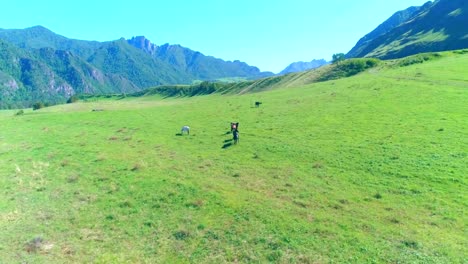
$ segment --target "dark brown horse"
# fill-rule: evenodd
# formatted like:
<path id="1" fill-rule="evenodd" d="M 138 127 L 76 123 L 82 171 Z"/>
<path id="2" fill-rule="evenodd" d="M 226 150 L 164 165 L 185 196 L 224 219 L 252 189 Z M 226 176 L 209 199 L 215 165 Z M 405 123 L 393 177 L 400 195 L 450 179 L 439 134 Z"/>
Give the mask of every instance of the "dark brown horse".
<path id="1" fill-rule="evenodd" d="M 239 141 L 239 132 L 236 128 L 234 131 L 233 129 L 233 138 L 234 144 L 237 144 Z"/>
<path id="2" fill-rule="evenodd" d="M 231 133 L 233 130 L 237 130 L 239 126 L 239 122 L 235 123 L 236 122 L 231 122 Z"/>

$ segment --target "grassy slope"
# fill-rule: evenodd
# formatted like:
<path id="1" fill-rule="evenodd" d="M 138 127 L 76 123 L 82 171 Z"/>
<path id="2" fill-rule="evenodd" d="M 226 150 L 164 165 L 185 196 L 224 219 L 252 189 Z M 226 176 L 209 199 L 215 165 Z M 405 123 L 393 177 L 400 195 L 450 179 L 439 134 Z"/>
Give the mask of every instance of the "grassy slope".
<path id="1" fill-rule="evenodd" d="M 190 85 L 168 85 L 158 86 L 134 93 L 128 96 L 137 97 L 152 95 L 159 95 L 167 97 L 205 95 L 213 93 L 230 94 L 243 94 L 255 92 L 259 92 L 276 89 L 296 87 L 316 82 L 341 78 L 354 75 L 364 71 L 369 68 L 377 66 L 381 60 L 366 58 L 367 59 L 356 58 L 337 64 L 324 66 L 316 69 L 300 72 L 291 73 L 283 75 L 264 78 L 252 81 L 244 80 L 239 80 L 236 82 L 203 82 Z M 412 59 L 410 63 L 415 63 Z"/>
<path id="2" fill-rule="evenodd" d="M 355 54 L 356 57 L 371 57 L 383 59 L 400 58 L 414 54 L 425 52 L 432 52 L 468 48 L 468 41 L 465 37 L 468 32 L 466 25 L 468 22 L 468 8 L 465 0 L 442 0 L 434 2 L 430 8 L 418 14 L 417 16 L 394 28 L 390 31 L 376 38 L 365 47 L 360 54 Z"/>
<path id="3" fill-rule="evenodd" d="M 468 56 L 452 54 L 430 62 L 388 70 L 379 68 L 351 78 L 298 87 L 239 96 L 215 95 L 177 99 L 144 98 L 76 104 L 49 108 L 14 118 L 11 111 L 0 113 L 2 128 L 0 135 L 0 258 L 7 263 L 26 262 L 42 263 L 195 262 L 259 262 L 274 261 L 286 263 L 356 262 L 459 263 L 466 261 L 467 188 L 468 110 Z M 240 121 L 240 145 L 229 146 L 229 121 Z M 191 136 L 176 136 L 181 126 L 187 124 L 193 128 Z M 263 101 L 261 108 L 252 108 L 253 101 Z M 88 111 L 98 107 L 107 109 L 101 112 Z M 42 238 L 42 242 L 33 243 L 34 238 Z"/>

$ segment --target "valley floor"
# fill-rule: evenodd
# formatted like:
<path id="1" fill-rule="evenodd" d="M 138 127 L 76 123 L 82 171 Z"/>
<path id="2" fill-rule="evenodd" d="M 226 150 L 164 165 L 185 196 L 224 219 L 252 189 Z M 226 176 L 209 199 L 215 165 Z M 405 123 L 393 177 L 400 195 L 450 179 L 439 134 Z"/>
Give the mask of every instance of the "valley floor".
<path id="1" fill-rule="evenodd" d="M 433 62 L 389 69 L 377 68 L 351 78 L 239 96 L 215 95 L 186 98 L 165 98 L 149 97 L 78 103 L 42 109 L 15 116 L 13 111 L 0 112 L 0 253 L 1 263 L 266 263 L 466 263 L 467 234 L 468 106 L 468 56 L 454 55 Z M 240 143 L 231 145 L 230 122 L 239 121 Z M 178 135 L 183 124 L 191 127 L 190 135 Z M 254 107 L 255 100 L 263 103 L 259 108 Z"/>

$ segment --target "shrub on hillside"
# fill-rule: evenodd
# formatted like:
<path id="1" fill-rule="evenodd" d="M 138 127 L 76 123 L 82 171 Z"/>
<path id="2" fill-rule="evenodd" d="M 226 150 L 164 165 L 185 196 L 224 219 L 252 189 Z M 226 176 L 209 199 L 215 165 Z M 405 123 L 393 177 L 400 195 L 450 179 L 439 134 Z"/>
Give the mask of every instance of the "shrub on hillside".
<path id="1" fill-rule="evenodd" d="M 345 60 L 345 54 L 343 53 L 336 53 L 338 54 L 333 54 L 332 59 L 332 64 L 340 63 L 341 62 Z"/>
<path id="2" fill-rule="evenodd" d="M 130 96 L 135 96 L 150 95 L 157 94 L 169 97 L 186 96 L 207 95 L 215 92 L 222 88 L 223 84 L 215 82 L 210 82 L 207 81 L 192 85 L 169 85 L 159 86 L 142 91 L 131 94 Z"/>
<path id="3" fill-rule="evenodd" d="M 324 81 L 338 79 L 355 75 L 368 69 L 377 66 L 380 62 L 380 60 L 372 58 L 359 58 L 357 59 L 352 59 L 346 60 L 336 64 L 327 72 L 318 79 L 320 81 Z"/>
<path id="4" fill-rule="evenodd" d="M 404 58 L 399 61 L 398 66 L 403 67 L 415 64 L 424 63 L 425 61 L 429 61 L 438 58 L 439 58 L 442 56 L 438 53 L 428 53 L 424 54 L 420 54 Z"/>
<path id="5" fill-rule="evenodd" d="M 74 95 L 72 96 L 68 99 L 66 103 L 69 104 L 69 103 L 73 103 L 77 102 L 79 98 L 77 97 L 79 96 Z"/>
<path id="6" fill-rule="evenodd" d="M 462 50 L 458 50 L 452 52 L 455 54 L 461 54 L 462 55 L 468 53 L 468 49 L 464 49 Z"/>
<path id="7" fill-rule="evenodd" d="M 17 111 L 15 115 L 18 116 L 23 115 L 24 114 L 24 110 L 20 109 L 22 110 L 19 110 L 18 113 Z"/>
<path id="8" fill-rule="evenodd" d="M 35 102 L 37 103 L 34 103 L 32 107 L 33 107 L 33 110 L 37 110 L 45 107 L 44 103 L 40 102 Z"/>

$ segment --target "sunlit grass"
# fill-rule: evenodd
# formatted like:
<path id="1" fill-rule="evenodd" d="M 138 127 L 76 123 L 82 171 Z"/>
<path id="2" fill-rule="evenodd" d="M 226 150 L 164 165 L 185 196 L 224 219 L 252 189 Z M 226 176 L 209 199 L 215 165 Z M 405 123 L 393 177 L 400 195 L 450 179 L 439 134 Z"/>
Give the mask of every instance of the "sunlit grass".
<path id="1" fill-rule="evenodd" d="M 186 98 L 127 98 L 120 100 L 102 100 L 51 107 L 15 116 L 15 111 L 0 111 L 1 132 L 0 137 L 0 259 L 6 263 L 171 263 L 186 262 L 201 263 L 250 262 L 309 263 L 398 263 L 464 263 L 467 240 L 465 232 L 467 200 L 468 98 L 467 55 L 446 53 L 442 58 L 406 67 L 378 68 L 352 78 L 239 96 L 215 95 Z M 240 122 L 240 144 L 230 146 L 229 124 L 233 121 Z M 190 135 L 177 136 L 183 124 L 191 127 Z M 258 109 L 253 106 L 255 100 L 264 102 Z"/>

